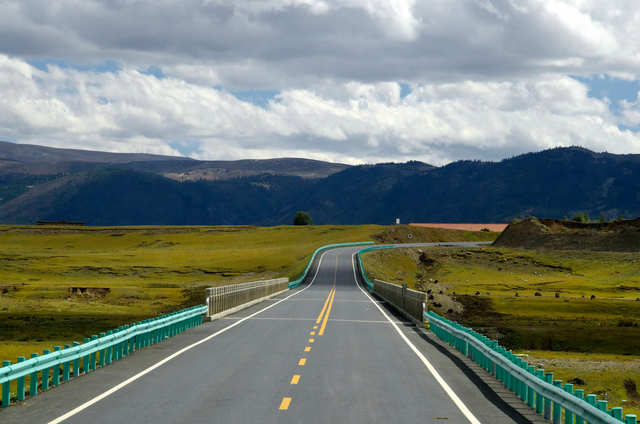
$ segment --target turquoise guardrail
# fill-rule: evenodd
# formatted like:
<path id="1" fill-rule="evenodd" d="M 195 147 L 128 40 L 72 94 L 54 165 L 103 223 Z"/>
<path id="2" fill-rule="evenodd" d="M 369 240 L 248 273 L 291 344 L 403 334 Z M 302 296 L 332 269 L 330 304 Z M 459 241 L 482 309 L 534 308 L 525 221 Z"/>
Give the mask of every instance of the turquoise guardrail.
<path id="1" fill-rule="evenodd" d="M 368 242 L 361 242 L 347 243 L 327 245 L 319 248 L 314 252 L 304 272 L 301 277 L 296 280 L 289 283 L 289 289 L 291 289 L 299 286 L 306 277 L 310 269 L 317 254 L 322 251 L 335 248 L 344 247 L 356 246 L 363 245 L 370 245 L 374 244 L 373 240 Z"/>
<path id="2" fill-rule="evenodd" d="M 369 291 L 373 291 L 374 286 L 372 282 L 368 278 L 363 267 L 362 263 L 361 254 L 364 253 L 377 250 L 382 250 L 391 249 L 395 248 L 395 245 L 383 245 L 379 246 L 376 246 L 369 248 L 364 249 L 359 252 L 357 256 L 361 272 L 366 284 Z"/>
<path id="3" fill-rule="evenodd" d="M 197 306 L 163 316 L 119 327 L 106 333 L 84 339 L 84 343 L 73 342 L 73 346 L 66 344 L 62 350 L 60 346 L 54 346 L 54 352 L 45 349 L 42 356 L 32 352 L 30 360 L 20 356 L 15 364 L 4 360 L 0 369 L 0 383 L 2 387 L 2 409 L 10 405 L 10 386 L 12 381 L 17 381 L 17 402 L 24 401 L 26 394 L 26 378 L 29 378 L 29 394 L 34 397 L 38 391 L 38 374 L 40 373 L 40 390 L 46 390 L 59 385 L 61 380 L 66 381 L 111 363 L 140 349 L 164 340 L 202 323 L 202 315 L 207 312 L 207 306 Z"/>
<path id="4" fill-rule="evenodd" d="M 598 400 L 596 395 L 590 394 L 584 397 L 584 390 L 579 389 L 574 391 L 572 384 L 562 384 L 562 380 L 553 380 L 553 373 L 535 367 L 498 345 L 497 341 L 488 338 L 455 322 L 445 319 L 431 311 L 423 315 L 429 322 L 431 331 L 438 337 L 475 361 L 503 384 L 530 407 L 554 424 L 561 424 L 564 411 L 564 424 L 585 424 L 585 420 L 590 424 L 637 424 L 637 416 L 628 414 L 623 418 L 623 408 L 608 409 L 606 400 Z"/>

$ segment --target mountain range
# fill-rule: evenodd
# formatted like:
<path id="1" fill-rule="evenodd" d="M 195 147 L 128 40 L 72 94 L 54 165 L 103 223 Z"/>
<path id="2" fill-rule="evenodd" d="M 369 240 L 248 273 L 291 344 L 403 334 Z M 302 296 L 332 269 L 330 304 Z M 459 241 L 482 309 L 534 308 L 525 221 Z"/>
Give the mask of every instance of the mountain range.
<path id="1" fill-rule="evenodd" d="M 597 219 L 602 211 L 608 219 L 637 217 L 640 213 L 640 155 L 621 155 L 593 152 L 580 147 L 557 148 L 518 156 L 497 162 L 460 161 L 439 167 L 416 161 L 353 166 L 298 158 L 228 161 L 200 161 L 188 158 L 140 154 L 123 154 L 64 149 L 0 142 L 0 224 L 34 224 L 36 220 L 84 221 L 89 225 L 273 225 L 290 224 L 297 210 L 310 212 L 316 224 L 393 224 L 398 217 L 403 222 L 500 223 L 528 217 L 562 218 L 582 211 Z"/>

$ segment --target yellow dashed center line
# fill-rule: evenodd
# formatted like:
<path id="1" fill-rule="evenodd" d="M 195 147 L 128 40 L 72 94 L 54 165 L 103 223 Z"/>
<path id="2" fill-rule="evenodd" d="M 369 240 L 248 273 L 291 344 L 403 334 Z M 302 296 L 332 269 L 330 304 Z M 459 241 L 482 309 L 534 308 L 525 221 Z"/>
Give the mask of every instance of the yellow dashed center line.
<path id="1" fill-rule="evenodd" d="M 333 286 L 327 298 L 320 314 L 315 323 L 318 324 L 322 321 L 322 325 L 317 335 L 323 335 L 328 319 L 332 306 L 335 295 L 335 287 L 337 278 L 338 254 L 336 257 L 335 273 Z M 291 402 L 291 398 L 284 397 L 279 409 L 282 410 L 287 410 Z M 294 375 L 290 384 L 295 385 L 299 384 L 300 375 Z M 298 365 L 303 367 L 306 363 L 306 358 L 300 358 Z M 307 346 L 304 351 L 306 352 L 310 352 L 311 347 Z M 316 334 L 316 330 L 309 333 L 312 337 Z M 309 339 L 309 343 L 314 343 L 315 339 Z M 312 329 L 317 330 L 318 326 L 316 324 Z"/>
<path id="2" fill-rule="evenodd" d="M 284 397 L 279 409 L 282 410 L 287 410 L 291 401 L 291 398 Z"/>

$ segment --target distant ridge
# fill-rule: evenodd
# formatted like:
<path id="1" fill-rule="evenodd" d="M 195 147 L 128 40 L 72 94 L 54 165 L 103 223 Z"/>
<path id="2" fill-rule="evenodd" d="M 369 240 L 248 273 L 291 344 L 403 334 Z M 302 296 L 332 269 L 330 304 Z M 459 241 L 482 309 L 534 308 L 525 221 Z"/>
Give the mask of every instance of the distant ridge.
<path id="1" fill-rule="evenodd" d="M 394 224 L 397 218 L 403 222 L 426 223 L 505 223 L 533 216 L 548 218 L 572 218 L 575 213 L 587 213 L 596 221 L 603 213 L 605 220 L 636 218 L 640 213 L 640 155 L 620 155 L 592 152 L 584 148 L 570 147 L 525 154 L 497 162 L 472 160 L 460 161 L 439 167 L 416 161 L 353 166 L 296 158 L 229 161 L 204 161 L 143 155 L 146 160 L 126 162 L 134 156 L 117 163 L 99 162 L 35 162 L 25 163 L 0 161 L 0 224 L 32 224 L 36 217 L 48 221 L 68 220 L 83 221 L 90 225 L 289 225 L 297 211 L 308 211 L 316 224 Z M 96 157 L 80 152 L 61 156 L 56 151 L 53 160 Z"/>
<path id="2" fill-rule="evenodd" d="M 346 169 L 350 165 L 299 158 L 249 159 L 231 161 L 202 161 L 180 156 L 169 156 L 133 153 L 116 153 L 71 149 L 65 149 L 0 141 L 0 174 L 45 175 L 66 174 L 106 168 L 119 168 L 142 172 L 151 172 L 181 181 L 208 180 L 220 180 L 266 174 L 297 176 L 305 178 L 323 178 Z"/>
<path id="3" fill-rule="evenodd" d="M 95 151 L 72 149 L 55 148 L 43 146 L 27 144 L 20 144 L 3 141 L 0 141 L 0 161 L 24 163 L 53 162 L 91 162 L 120 163 L 168 160 L 191 160 L 190 158 L 139 153 L 115 153 Z"/>

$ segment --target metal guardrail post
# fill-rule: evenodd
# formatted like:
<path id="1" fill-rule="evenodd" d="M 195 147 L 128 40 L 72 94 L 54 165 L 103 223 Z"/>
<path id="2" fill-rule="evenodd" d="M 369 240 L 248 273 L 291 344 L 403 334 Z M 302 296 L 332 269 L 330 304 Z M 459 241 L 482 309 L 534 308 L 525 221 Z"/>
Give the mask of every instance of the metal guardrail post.
<path id="1" fill-rule="evenodd" d="M 107 348 L 100 350 L 99 359 L 99 366 L 104 367 L 106 364 L 106 362 Z M 100 333 L 100 339 L 102 339 L 106 337 L 108 335 L 105 333 Z"/>
<path id="2" fill-rule="evenodd" d="M 135 337 L 133 336 L 132 335 L 129 339 L 129 353 L 133 353 L 135 350 Z M 131 328 L 135 327 L 135 323 L 133 323 L 130 325 L 130 329 Z"/>
<path id="3" fill-rule="evenodd" d="M 63 375 L 62 380 L 65 381 L 69 381 L 70 377 L 70 365 L 71 365 L 70 361 L 68 361 L 63 363 Z M 71 345 L 65 344 L 64 347 L 65 350 L 71 348 Z"/>
<path id="4" fill-rule="evenodd" d="M 105 350 L 105 363 L 106 365 L 111 364 L 112 360 L 112 350 L 113 350 L 112 346 L 107 346 Z M 114 335 L 112 330 L 108 330 L 106 334 L 108 336 Z"/>
<path id="5" fill-rule="evenodd" d="M 129 338 L 128 338 L 123 341 L 123 354 L 124 356 L 128 356 L 129 354 Z M 126 332 L 129 328 L 129 325 L 124 325 L 124 329 Z"/>
<path id="6" fill-rule="evenodd" d="M 52 368 L 53 373 L 52 378 L 52 386 L 58 386 L 60 383 L 60 368 L 59 364 L 58 364 L 53 367 Z M 61 346 L 54 346 L 54 352 L 57 352 L 61 350 Z"/>
<path id="7" fill-rule="evenodd" d="M 74 360 L 73 361 L 73 375 L 74 377 L 78 377 L 80 373 L 80 362 L 79 358 Z M 76 347 L 80 345 L 79 342 L 73 342 L 72 345 L 72 347 Z"/>
<path id="8" fill-rule="evenodd" d="M 544 407 L 544 418 L 549 421 L 552 419 L 552 403 L 551 399 L 545 398 Z M 546 372 L 545 375 L 545 381 L 549 384 L 553 384 L 553 373 L 551 372 Z"/>
<path id="9" fill-rule="evenodd" d="M 622 423 L 623 421 L 623 411 L 622 407 L 615 407 L 611 409 L 613 418 L 619 419 Z"/>
<path id="10" fill-rule="evenodd" d="M 30 385 L 29 392 L 30 396 L 34 396 L 37 395 L 38 387 L 38 373 L 37 371 L 30 374 Z M 39 354 L 35 353 L 31 353 L 31 358 L 37 358 Z"/>
<path id="11" fill-rule="evenodd" d="M 48 389 L 49 387 L 50 368 L 44 368 L 46 369 L 42 370 L 41 377 L 41 386 L 43 391 Z M 43 356 L 50 354 L 50 350 L 46 349 L 44 350 L 43 351 Z"/>
<path id="12" fill-rule="evenodd" d="M 521 383 L 521 399 L 524 403 L 528 403 L 529 388 L 526 383 L 523 380 Z M 528 362 L 526 361 L 521 361 L 521 366 L 524 370 L 528 370 Z"/>
<path id="13" fill-rule="evenodd" d="M 535 403 L 534 396 L 535 392 L 533 388 L 529 386 L 528 388 L 527 405 L 531 408 L 535 407 Z M 535 375 L 535 366 L 531 365 L 527 365 L 527 370 L 530 374 Z"/>
<path id="14" fill-rule="evenodd" d="M 584 390 L 582 389 L 577 389 L 576 391 L 575 389 L 574 395 L 579 399 L 584 400 Z M 585 424 L 585 423 L 584 419 L 578 416 L 576 416 L 575 419 L 575 424 Z"/>
<path id="15" fill-rule="evenodd" d="M 121 340 L 117 345 L 118 355 L 118 359 L 121 359 L 123 356 L 123 343 Z M 118 333 L 119 333 L 123 332 L 124 328 L 123 326 L 118 326 Z"/>
<path id="16" fill-rule="evenodd" d="M 565 410 L 565 424 L 574 424 L 574 416 L 572 412 L 568 410 Z M 573 384 L 565 384 L 564 388 L 566 392 L 573 395 Z"/>
<path id="17" fill-rule="evenodd" d="M 17 401 L 20 402 L 24 400 L 25 398 L 25 377 L 21 377 L 17 379 Z M 24 362 L 26 358 L 21 356 L 17 358 L 17 362 L 19 363 Z"/>

